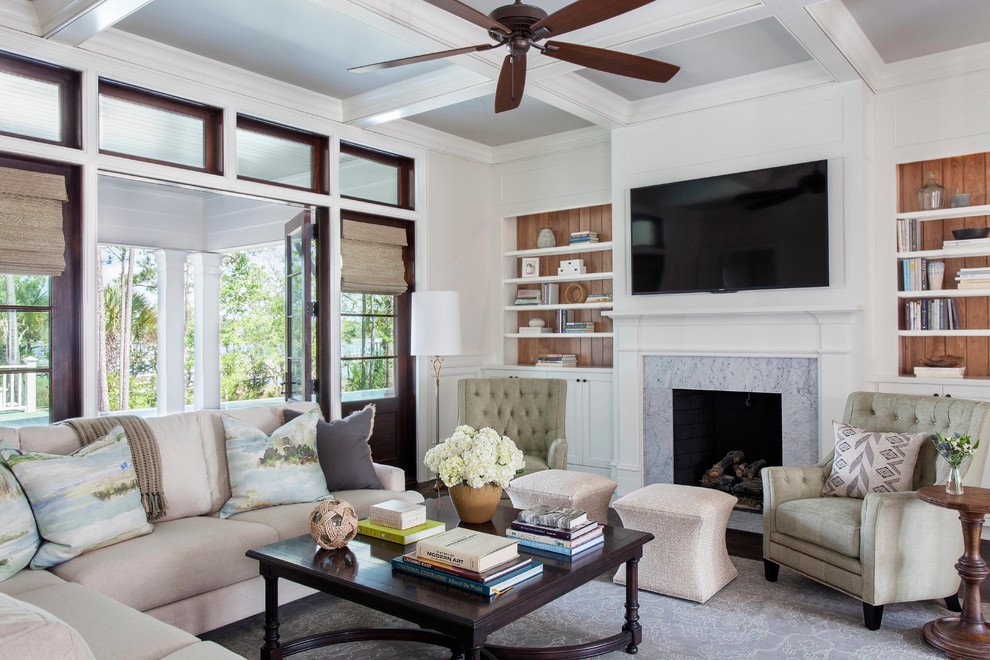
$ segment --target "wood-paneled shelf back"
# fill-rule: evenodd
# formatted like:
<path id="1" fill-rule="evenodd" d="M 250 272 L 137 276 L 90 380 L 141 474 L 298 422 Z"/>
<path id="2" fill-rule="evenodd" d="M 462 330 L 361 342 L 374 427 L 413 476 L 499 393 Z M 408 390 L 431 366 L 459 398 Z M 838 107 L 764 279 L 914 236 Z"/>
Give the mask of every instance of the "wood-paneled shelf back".
<path id="1" fill-rule="evenodd" d="M 68 200 L 65 176 L 0 167 L 0 273 L 51 276 L 60 276 L 65 268 L 64 252 L 65 248 L 63 229 L 63 203 Z"/>
<path id="2" fill-rule="evenodd" d="M 405 280 L 405 266 L 403 258 L 403 248 L 407 245 L 406 230 L 403 228 L 345 219 L 342 223 L 341 255 L 342 263 L 342 291 L 346 293 L 366 293 L 400 295 L 406 292 L 408 286 Z"/>

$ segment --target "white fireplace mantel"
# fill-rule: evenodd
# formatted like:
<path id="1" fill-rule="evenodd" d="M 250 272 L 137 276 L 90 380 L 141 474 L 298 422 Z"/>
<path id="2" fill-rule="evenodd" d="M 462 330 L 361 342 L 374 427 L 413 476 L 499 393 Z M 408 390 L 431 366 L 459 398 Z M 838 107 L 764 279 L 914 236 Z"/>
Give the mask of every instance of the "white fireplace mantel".
<path id="1" fill-rule="evenodd" d="M 688 310 L 678 309 L 655 313 L 617 311 L 610 314 L 614 320 L 616 385 L 614 389 L 617 430 L 614 451 L 614 469 L 620 495 L 629 492 L 647 483 L 644 462 L 644 406 L 653 404 L 644 401 L 646 376 L 644 362 L 646 357 L 753 358 L 768 359 L 767 364 L 775 364 L 774 360 L 791 358 L 812 359 L 817 366 L 817 401 L 808 403 L 816 407 L 817 430 L 812 426 L 811 451 L 797 453 L 802 459 L 822 457 L 832 447 L 829 432 L 831 420 L 841 418 L 848 393 L 866 387 L 865 351 L 862 332 L 863 312 L 859 306 L 832 306 L 807 309 L 768 307 L 741 311 L 721 309 Z"/>

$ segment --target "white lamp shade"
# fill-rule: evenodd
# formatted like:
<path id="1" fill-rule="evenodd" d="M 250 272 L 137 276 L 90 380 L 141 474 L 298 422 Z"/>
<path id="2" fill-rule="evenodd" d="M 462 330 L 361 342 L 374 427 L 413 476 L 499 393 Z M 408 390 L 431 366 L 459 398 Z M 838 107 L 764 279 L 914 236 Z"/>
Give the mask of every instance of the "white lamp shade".
<path id="1" fill-rule="evenodd" d="M 412 292 L 411 327 L 411 354 L 416 355 L 459 355 L 461 351 L 461 326 L 459 292 L 451 291 Z"/>

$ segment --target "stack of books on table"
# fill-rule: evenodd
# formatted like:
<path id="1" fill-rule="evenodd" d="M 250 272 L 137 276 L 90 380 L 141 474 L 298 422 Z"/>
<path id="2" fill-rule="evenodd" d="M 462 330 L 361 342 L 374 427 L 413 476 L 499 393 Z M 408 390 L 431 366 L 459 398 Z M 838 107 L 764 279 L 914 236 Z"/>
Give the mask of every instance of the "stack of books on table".
<path id="1" fill-rule="evenodd" d="M 576 334 L 587 333 L 593 333 L 595 329 L 594 326 L 594 322 L 585 322 L 567 321 L 564 326 L 564 333 L 572 333 Z"/>
<path id="2" fill-rule="evenodd" d="M 396 543 L 407 545 L 444 532 L 446 526 L 443 522 L 426 520 L 426 510 L 423 505 L 410 503 L 400 500 L 390 500 L 372 506 L 369 512 L 369 517 L 358 521 L 358 533 Z"/>
<path id="3" fill-rule="evenodd" d="M 576 354 L 540 354 L 534 366 L 572 367 L 577 367 L 577 359 Z"/>
<path id="4" fill-rule="evenodd" d="M 915 377 L 936 378 L 963 378 L 965 375 L 965 366 L 953 367 L 941 367 L 917 366 L 913 368 Z"/>
<path id="5" fill-rule="evenodd" d="M 516 540 L 458 527 L 418 543 L 416 550 L 393 559 L 391 563 L 393 569 L 487 596 L 497 595 L 519 583 L 541 574 L 544 566 L 530 557 L 521 557 L 518 553 L 518 544 Z"/>
<path id="6" fill-rule="evenodd" d="M 569 242 L 570 244 L 583 243 L 597 243 L 599 240 L 597 232 L 587 231 L 579 231 L 577 232 L 571 232 Z"/>
<path id="7" fill-rule="evenodd" d="M 579 510 L 540 506 L 521 511 L 517 519 L 511 523 L 505 535 L 518 541 L 521 546 L 528 550 L 534 549 L 568 557 L 573 557 L 604 544 L 603 526 L 587 518 L 586 512 Z"/>
<path id="8" fill-rule="evenodd" d="M 955 278 L 958 284 L 958 289 L 975 289 L 990 288 L 990 267 L 977 267 L 973 268 L 960 268 Z"/>
<path id="9" fill-rule="evenodd" d="M 542 304 L 542 297 L 540 289 L 534 289 L 518 288 L 516 294 L 515 305 L 537 305 Z"/>

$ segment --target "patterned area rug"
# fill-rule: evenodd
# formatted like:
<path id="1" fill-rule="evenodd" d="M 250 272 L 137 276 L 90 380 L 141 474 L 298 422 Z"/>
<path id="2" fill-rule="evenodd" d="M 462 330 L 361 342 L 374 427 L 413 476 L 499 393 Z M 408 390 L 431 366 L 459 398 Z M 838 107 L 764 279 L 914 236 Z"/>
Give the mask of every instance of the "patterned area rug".
<path id="1" fill-rule="evenodd" d="M 872 632 L 863 627 L 860 602 L 782 568 L 777 584 L 764 581 L 762 563 L 733 557 L 740 575 L 704 605 L 640 591 L 640 614 L 645 637 L 637 658 L 672 660 L 687 658 L 829 659 L 945 658 L 922 640 L 921 628 L 925 622 L 949 614 L 940 601 L 887 605 L 881 630 Z M 625 589 L 601 577 L 497 633 L 491 640 L 495 643 L 529 646 L 549 646 L 573 644 L 614 634 L 621 626 Z M 325 630 L 369 626 L 409 626 L 404 622 L 363 607 L 322 594 L 311 596 L 280 608 L 281 638 L 287 640 Z M 341 645 L 307 652 L 294 657 L 306 659 L 329 658 L 345 660 L 393 659 L 448 659 L 449 651 L 414 643 L 370 642 Z M 257 658 L 262 636 L 263 615 L 258 615 L 202 635 L 248 658 Z M 603 657 L 630 658 L 625 653 L 617 652 Z"/>

